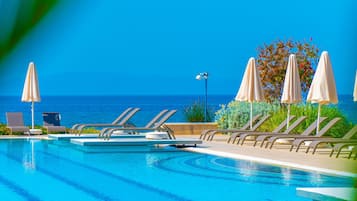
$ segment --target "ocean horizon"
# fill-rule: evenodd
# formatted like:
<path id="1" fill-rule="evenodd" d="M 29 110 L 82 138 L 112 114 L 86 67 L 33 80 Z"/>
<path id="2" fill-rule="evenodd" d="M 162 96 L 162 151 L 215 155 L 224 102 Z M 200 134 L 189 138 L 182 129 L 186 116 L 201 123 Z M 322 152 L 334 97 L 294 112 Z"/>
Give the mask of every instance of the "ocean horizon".
<path id="1" fill-rule="evenodd" d="M 167 122 L 186 122 L 183 111 L 186 107 L 191 105 L 196 102 L 204 102 L 204 96 L 200 95 L 112 95 L 106 96 L 42 96 L 41 102 L 35 103 L 35 125 L 42 125 L 42 112 L 59 112 L 61 115 L 61 125 L 69 127 L 76 123 L 106 123 L 111 122 L 123 111 L 129 107 L 138 107 L 142 109 L 129 120 L 137 126 L 145 125 L 157 113 L 163 109 L 176 109 L 177 113 Z M 6 124 L 5 112 L 23 112 L 25 124 L 31 126 L 31 103 L 25 102 L 21 102 L 21 96 L 0 96 L 0 123 Z M 339 95 L 339 102 L 337 106 L 346 116 L 353 123 L 357 124 L 357 102 L 353 102 L 351 95 Z M 226 105 L 234 99 L 235 95 L 208 95 L 208 108 L 213 111 L 217 111 L 222 104 Z"/>

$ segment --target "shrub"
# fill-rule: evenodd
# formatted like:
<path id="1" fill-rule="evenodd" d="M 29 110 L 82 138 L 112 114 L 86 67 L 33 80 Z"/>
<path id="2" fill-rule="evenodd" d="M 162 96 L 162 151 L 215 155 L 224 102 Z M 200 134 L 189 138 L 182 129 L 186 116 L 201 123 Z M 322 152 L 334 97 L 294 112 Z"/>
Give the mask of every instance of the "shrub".
<path id="1" fill-rule="evenodd" d="M 100 133 L 100 130 L 97 129 L 92 127 L 89 127 L 84 129 L 83 128 L 82 133 L 89 134 L 96 133 Z"/>
<path id="2" fill-rule="evenodd" d="M 185 117 L 188 122 L 204 122 L 205 120 L 205 106 L 204 104 L 199 102 L 196 102 L 191 105 L 184 108 L 183 112 Z M 213 114 L 211 110 L 208 107 L 207 109 L 207 117 L 206 121 L 208 122 L 212 121 L 213 117 L 212 119 Z"/>
<path id="3" fill-rule="evenodd" d="M 353 123 L 347 119 L 347 117 L 339 110 L 337 106 L 336 106 L 330 105 L 332 106 L 322 106 L 321 109 L 321 116 L 324 116 L 328 118 L 326 121 L 322 123 L 322 126 L 326 124 L 329 120 L 331 120 L 336 117 L 340 117 L 342 119 L 336 123 L 327 133 L 326 135 L 328 135 L 334 137 L 341 137 L 351 129 L 353 125 Z M 312 107 L 315 112 L 316 116 L 314 117 L 317 118 L 317 111 L 318 109 L 317 105 L 312 106 Z M 320 125 L 320 129 L 322 128 Z"/>
<path id="4" fill-rule="evenodd" d="M 226 105 L 222 105 L 220 110 L 217 111 L 215 118 L 217 123 L 220 128 L 240 128 L 249 121 L 250 109 L 249 103 L 243 102 L 233 101 Z M 271 117 L 260 127 L 259 127 L 258 131 L 271 131 L 275 129 L 279 124 L 287 118 L 287 108 L 283 105 L 277 103 L 273 104 L 263 103 L 254 103 L 253 110 L 253 115 L 258 114 L 271 114 Z M 351 129 L 353 125 L 345 116 L 336 106 L 321 106 L 321 116 L 329 118 L 320 124 L 320 130 L 325 125 L 331 120 L 336 117 L 340 117 L 342 119 L 334 125 L 325 135 L 335 137 L 341 137 Z M 307 119 L 301 123 L 298 127 L 293 130 L 292 133 L 302 133 L 309 125 L 315 121 L 317 117 L 318 109 L 317 105 L 309 104 L 292 104 L 290 110 L 290 115 L 297 116 L 291 122 L 295 121 L 298 117 L 306 115 Z"/>
<path id="5" fill-rule="evenodd" d="M 6 124 L 4 124 L 0 123 L 0 135 L 9 135 L 10 132 L 9 131 L 6 127 Z"/>
<path id="6" fill-rule="evenodd" d="M 353 125 L 337 107 L 333 106 L 321 106 L 321 116 L 327 117 L 327 120 L 326 120 L 320 124 L 320 129 L 325 125 L 331 120 L 336 117 L 340 117 L 342 119 L 336 123 L 325 135 L 335 137 L 340 137 L 351 129 Z M 307 104 L 299 104 L 297 105 L 291 105 L 290 115 L 296 116 L 296 118 L 292 120 L 292 122 L 301 116 L 305 116 L 308 118 L 303 122 L 296 128 L 291 133 L 301 133 L 312 123 L 317 119 L 318 109 L 317 105 Z M 287 110 L 285 107 L 281 107 L 280 109 L 272 112 L 272 117 L 263 124 L 259 129 L 261 131 L 271 131 L 275 129 L 283 120 L 287 118 Z"/>
<path id="7" fill-rule="evenodd" d="M 227 105 L 221 105 L 221 109 L 216 112 L 215 115 L 215 119 L 217 123 L 219 128 L 239 128 L 246 124 L 249 121 L 250 117 L 250 103 L 245 102 L 233 101 L 226 106 Z M 253 103 L 253 116 L 257 114 L 261 114 L 265 115 L 271 113 L 271 112 L 279 109 L 279 104 L 257 103 Z"/>

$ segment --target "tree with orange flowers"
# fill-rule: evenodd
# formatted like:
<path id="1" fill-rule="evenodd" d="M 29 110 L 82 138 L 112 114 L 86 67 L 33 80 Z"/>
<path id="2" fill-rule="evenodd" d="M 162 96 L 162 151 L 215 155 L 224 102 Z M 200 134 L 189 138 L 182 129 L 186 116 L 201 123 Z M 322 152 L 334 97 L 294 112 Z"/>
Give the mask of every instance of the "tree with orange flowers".
<path id="1" fill-rule="evenodd" d="M 277 100 L 280 100 L 282 92 L 286 68 L 287 67 L 288 59 L 290 54 L 295 54 L 296 56 L 297 62 L 299 69 L 302 91 L 306 93 L 309 88 L 313 77 L 314 71 L 312 66 L 316 66 L 318 61 L 318 53 L 319 51 L 317 47 L 311 44 L 312 40 L 311 38 L 309 42 L 303 41 L 304 42 L 297 41 L 295 42 L 291 40 L 284 41 L 280 40 L 274 42 L 270 44 L 265 44 L 261 47 L 258 47 L 258 52 L 257 63 L 261 78 L 266 100 L 270 102 Z"/>

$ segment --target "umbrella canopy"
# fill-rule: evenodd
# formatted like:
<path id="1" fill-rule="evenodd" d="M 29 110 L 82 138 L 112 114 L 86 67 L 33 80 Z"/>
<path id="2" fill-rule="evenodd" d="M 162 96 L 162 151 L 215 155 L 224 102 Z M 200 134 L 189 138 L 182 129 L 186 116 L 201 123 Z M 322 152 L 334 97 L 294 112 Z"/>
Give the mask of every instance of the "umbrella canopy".
<path id="1" fill-rule="evenodd" d="M 357 70 L 356 73 L 355 84 L 355 88 L 353 92 L 353 101 L 357 101 Z"/>
<path id="2" fill-rule="evenodd" d="M 40 96 L 38 79 L 36 70 L 35 66 L 33 62 L 30 62 L 29 65 L 27 72 L 22 95 L 21 101 L 22 99 L 22 102 L 32 102 L 31 113 L 32 111 L 32 130 L 34 127 L 34 102 L 40 102 L 41 100 Z"/>
<path id="3" fill-rule="evenodd" d="M 252 56 L 249 60 L 245 70 L 243 78 L 238 92 L 235 98 L 235 100 L 240 101 L 245 101 L 251 103 L 250 114 L 250 127 L 252 130 L 252 104 L 253 102 L 257 102 L 264 101 L 264 95 L 259 75 L 256 66 L 255 60 Z"/>
<path id="4" fill-rule="evenodd" d="M 282 95 L 281 99 L 281 103 L 286 103 L 288 104 L 287 123 L 287 129 L 289 126 L 289 121 L 288 121 L 290 114 L 290 104 L 297 103 L 301 102 L 302 98 L 301 91 L 301 85 L 298 67 L 297 66 L 296 56 L 292 53 L 289 57 L 288 65 L 287 66 Z"/>
<path id="5" fill-rule="evenodd" d="M 319 122 L 321 105 L 333 103 L 335 104 L 338 103 L 338 100 L 336 88 L 335 81 L 330 60 L 329 55 L 327 51 L 323 51 L 321 55 L 319 61 L 316 71 L 309 90 L 307 98 L 307 102 L 316 103 L 320 104 L 319 105 L 318 112 L 318 120 L 317 122 Z M 316 133 L 318 133 L 319 129 L 319 123 L 318 123 Z"/>

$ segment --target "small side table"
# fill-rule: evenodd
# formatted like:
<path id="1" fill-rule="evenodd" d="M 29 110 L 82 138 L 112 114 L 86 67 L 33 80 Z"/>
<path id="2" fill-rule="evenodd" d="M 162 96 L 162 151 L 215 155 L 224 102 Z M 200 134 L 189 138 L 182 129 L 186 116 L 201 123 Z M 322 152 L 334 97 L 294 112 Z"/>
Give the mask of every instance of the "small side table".
<path id="1" fill-rule="evenodd" d="M 40 129 L 30 129 L 30 134 L 34 134 L 37 135 L 42 134 L 42 130 Z"/>

